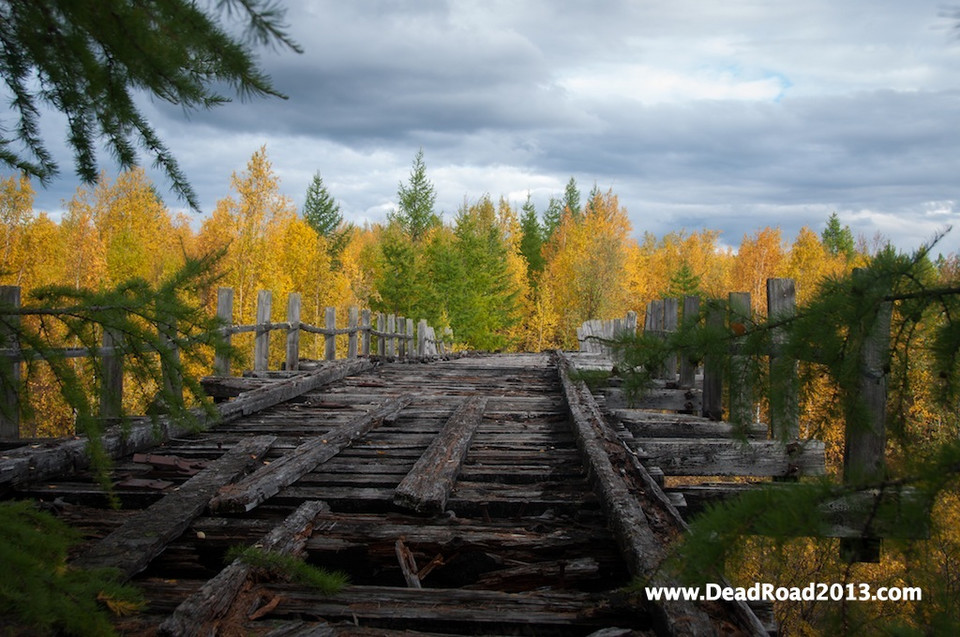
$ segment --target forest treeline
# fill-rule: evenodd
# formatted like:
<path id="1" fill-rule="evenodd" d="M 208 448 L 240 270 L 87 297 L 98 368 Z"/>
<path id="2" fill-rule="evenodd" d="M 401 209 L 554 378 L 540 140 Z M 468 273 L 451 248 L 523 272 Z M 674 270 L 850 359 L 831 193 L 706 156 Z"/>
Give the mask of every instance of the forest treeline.
<path id="1" fill-rule="evenodd" d="M 581 193 L 574 179 L 539 212 L 529 198 L 520 205 L 485 195 L 448 215 L 435 210 L 436 193 L 428 178 L 421 151 L 414 160 L 409 180 L 398 185 L 398 206 L 385 222 L 360 227 L 344 222 L 338 204 L 317 173 L 309 188 L 303 210 L 298 210 L 273 171 L 265 147 L 254 152 L 245 169 L 232 175 L 230 191 L 198 228 L 194 217 L 169 211 L 142 170 L 136 168 L 112 178 L 103 175 L 95 187 L 79 187 L 59 221 L 33 209 L 33 187 L 27 178 L 9 177 L 0 182 L 0 265 L 0 283 L 32 290 L 52 283 L 94 288 L 114 285 L 136 276 L 154 284 L 175 271 L 187 257 L 225 251 L 217 266 L 221 285 L 236 289 L 235 321 L 250 323 L 257 289 L 271 289 L 279 300 L 292 290 L 302 293 L 305 320 L 319 324 L 325 305 L 343 310 L 352 305 L 429 321 L 432 325 L 451 328 L 460 346 L 489 350 L 541 350 L 575 345 L 575 328 L 586 319 L 620 316 L 630 309 L 641 312 L 651 298 L 696 293 L 717 297 L 732 291 L 750 291 L 756 304 L 762 303 L 767 277 L 796 278 L 801 301 L 813 292 L 819 280 L 864 263 L 870 251 L 833 217 L 821 233 L 805 227 L 794 237 L 784 237 L 777 227 L 765 227 L 742 239 L 736 251 L 722 246 L 718 230 L 675 231 L 660 238 L 645 232 L 636 240 L 626 212 L 613 191 Z M 277 320 L 282 320 L 283 302 L 273 304 Z M 938 265 L 953 268 L 953 258 Z"/>

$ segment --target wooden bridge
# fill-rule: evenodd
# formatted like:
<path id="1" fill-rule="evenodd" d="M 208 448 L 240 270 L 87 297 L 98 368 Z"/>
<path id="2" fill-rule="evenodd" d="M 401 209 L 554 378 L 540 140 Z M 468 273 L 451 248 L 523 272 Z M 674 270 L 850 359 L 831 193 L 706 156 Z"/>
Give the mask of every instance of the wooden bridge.
<path id="1" fill-rule="evenodd" d="M 333 360 L 332 338 L 341 333 L 351 338 L 348 360 L 290 361 L 291 333 L 304 328 L 295 320 L 258 329 L 256 361 L 266 361 L 266 329 L 287 329 L 288 360 L 285 371 L 254 370 L 243 377 L 215 376 L 204 380 L 207 391 L 218 399 L 216 425 L 193 434 L 168 421 L 140 421 L 126 433 L 107 433 L 102 447 L 116 458 L 112 492 L 122 505 L 116 510 L 88 467 L 84 440 L 8 442 L 0 460 L 0 484 L 5 498 L 32 499 L 82 531 L 85 540 L 72 557 L 78 567 L 114 567 L 147 594 L 148 606 L 138 615 L 115 620 L 124 634 L 203 635 L 597 635 L 761 635 L 775 632 L 768 608 L 752 608 L 741 602 L 654 602 L 630 582 L 659 586 L 677 585 L 660 567 L 670 545 L 685 528 L 684 517 L 714 498 L 734 494 L 745 485 L 702 483 L 714 476 L 794 477 L 824 472 L 823 443 L 769 441 L 765 425 L 748 429 L 748 440 L 733 437 L 731 424 L 702 416 L 711 402 L 709 377 L 693 382 L 689 368 L 660 383 L 637 410 L 624 407 L 614 386 L 589 389 L 576 370 L 611 367 L 610 356 L 603 352 L 479 355 L 452 354 L 390 343 L 393 338 L 412 342 L 412 331 L 381 317 L 378 331 L 352 313 L 348 329 L 338 330 L 328 314 L 325 352 Z M 324 594 L 238 561 L 224 562 L 228 549 L 253 545 L 347 574 L 350 584 L 338 594 Z M 371 355 L 367 336 L 378 339 L 377 352 L 406 356 Z M 701 476 L 669 488 L 670 476 Z"/>
<path id="2" fill-rule="evenodd" d="M 369 358 L 303 364 L 298 371 L 207 381 L 210 390 L 230 399 L 220 404 L 222 424 L 193 436 L 169 428 L 166 442 L 148 449 L 137 425 L 127 441 L 113 446 L 118 456 L 114 489 L 123 507 L 110 510 L 104 492 L 80 463 L 76 442 L 7 450 L 0 466 L 0 481 L 8 498 L 34 498 L 82 531 L 87 540 L 76 553 L 76 565 L 116 567 L 145 592 L 150 605 L 138 616 L 117 620 L 127 634 L 391 635 L 532 634 L 540 635 L 763 634 L 769 629 L 746 604 L 651 602 L 625 588 L 635 576 L 653 584 L 672 584 L 658 569 L 668 544 L 683 528 L 681 495 L 663 493 L 654 463 L 675 474 L 672 457 L 694 458 L 690 447 L 700 441 L 665 437 L 703 424 L 695 417 L 659 416 L 621 421 L 603 409 L 585 385 L 569 378 L 579 354 L 519 354 L 400 360 Z M 229 547 L 253 544 L 306 557 L 307 562 L 347 573 L 351 585 L 333 596 L 266 576 L 241 562 L 223 563 Z M 802 470 L 822 471 L 822 457 L 802 453 Z M 646 431 L 657 422 L 656 445 L 648 445 L 628 430 Z M 764 471 L 796 471 L 797 460 Z M 712 423 L 716 439 L 724 424 Z M 711 471 L 703 462 L 695 471 Z"/>

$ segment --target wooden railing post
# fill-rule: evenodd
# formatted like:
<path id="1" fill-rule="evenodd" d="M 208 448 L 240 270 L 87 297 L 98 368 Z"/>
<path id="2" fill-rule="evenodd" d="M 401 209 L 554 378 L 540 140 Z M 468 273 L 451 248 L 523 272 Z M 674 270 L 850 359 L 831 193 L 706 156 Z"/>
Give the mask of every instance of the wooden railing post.
<path id="1" fill-rule="evenodd" d="M 680 355 L 679 387 L 684 388 L 691 388 L 694 386 L 697 366 L 697 360 L 691 360 L 690 355 Z M 688 295 L 684 297 L 682 317 L 682 325 L 689 328 L 695 326 L 699 318 L 700 297 Z"/>
<path id="2" fill-rule="evenodd" d="M 325 352 L 324 356 L 325 360 L 330 361 L 336 360 L 336 335 L 333 333 L 336 329 L 336 309 L 333 307 L 325 307 L 325 329 L 332 331 L 324 336 L 325 348 Z"/>
<path id="3" fill-rule="evenodd" d="M 729 399 L 729 420 L 736 425 L 745 426 L 753 422 L 753 404 L 752 385 L 750 381 L 749 357 L 735 351 L 730 358 Z M 751 297 L 749 292 L 730 292 L 728 298 L 729 308 L 729 324 L 734 334 L 742 334 L 751 323 Z M 738 346 L 739 342 L 735 338 L 734 347 Z"/>
<path id="4" fill-rule="evenodd" d="M 407 356 L 414 356 L 414 320 L 410 318 L 406 318 L 406 342 L 407 344 L 405 350 L 407 352 Z"/>
<path id="5" fill-rule="evenodd" d="M 361 327 L 362 331 L 361 344 L 361 354 L 364 356 L 370 356 L 371 332 L 371 313 L 369 309 L 365 309 L 361 311 Z"/>
<path id="6" fill-rule="evenodd" d="M 385 313 L 379 313 L 377 320 L 377 330 L 380 334 L 377 340 L 377 354 L 382 357 L 386 355 L 386 347 L 387 339 L 386 335 L 387 329 L 387 319 Z"/>
<path id="7" fill-rule="evenodd" d="M 417 328 L 417 354 L 420 358 L 426 356 L 426 337 L 427 323 L 425 319 L 420 319 Z"/>
<path id="8" fill-rule="evenodd" d="M 771 433 L 774 439 L 786 442 L 796 440 L 799 436 L 798 369 L 797 360 L 785 357 L 781 351 L 786 339 L 786 328 L 781 326 L 772 328 L 771 337 L 773 349 L 770 355 L 769 371 L 771 392 L 769 398 L 770 407 Z M 796 314 L 796 306 L 795 283 L 793 279 L 783 279 L 773 278 L 767 280 L 767 304 L 768 321 L 772 323 L 788 320 Z"/>
<path id="9" fill-rule="evenodd" d="M 270 322 L 272 302 L 272 292 L 268 290 L 260 290 L 257 297 L 256 318 L 255 322 L 257 326 L 254 343 L 254 371 L 267 371 L 269 364 L 269 349 L 270 331 L 267 326 Z"/>
<path id="10" fill-rule="evenodd" d="M 358 329 L 358 310 L 355 306 L 348 309 L 348 329 L 351 330 L 348 336 L 348 344 L 347 359 L 353 359 L 357 358 L 358 348 L 357 327 Z"/>
<path id="11" fill-rule="evenodd" d="M 102 342 L 103 352 L 101 360 L 100 417 L 104 419 L 115 419 L 120 417 L 122 409 L 123 383 L 123 361 L 116 348 L 120 345 L 120 338 L 111 330 L 104 328 L 102 335 Z"/>
<path id="12" fill-rule="evenodd" d="M 677 331 L 679 308 L 679 301 L 675 298 L 666 298 L 662 300 L 663 306 L 663 336 L 664 340 L 670 339 L 670 334 Z M 668 381 L 675 382 L 677 378 L 677 357 L 674 352 L 664 360 L 663 378 Z"/>
<path id="13" fill-rule="evenodd" d="M 722 399 L 723 375 L 723 363 L 717 355 L 707 354 L 704 359 L 704 370 L 702 404 L 702 415 L 714 421 L 719 421 L 723 419 Z M 707 312 L 706 321 L 707 328 L 713 330 L 722 330 L 724 323 L 724 312 L 718 307 L 710 307 Z"/>
<path id="14" fill-rule="evenodd" d="M 386 355 L 392 358 L 396 353 L 396 338 L 395 334 L 396 330 L 396 317 L 393 313 L 387 315 L 387 330 L 388 334 L 387 338 Z"/>
<path id="15" fill-rule="evenodd" d="M 0 391 L 0 439 L 11 440 L 19 438 L 20 413 L 19 390 L 21 374 L 21 363 L 19 359 L 0 357 L 2 391 Z M 16 337 L 16 327 L 20 322 L 19 315 L 7 315 L 0 324 L 0 348 L 7 349 L 17 348 L 18 343 Z M 19 308 L 21 301 L 21 292 L 19 286 L 0 286 L 0 303 L 8 307 Z"/>
<path id="16" fill-rule="evenodd" d="M 288 297 L 287 316 L 287 321 L 292 326 L 287 330 L 286 346 L 285 369 L 291 371 L 299 370 L 300 344 L 301 296 L 299 293 L 290 293 Z"/>
<path id="17" fill-rule="evenodd" d="M 233 310 L 234 290 L 231 288 L 218 288 L 217 297 L 217 308 L 216 315 L 223 322 L 224 326 L 228 326 L 232 325 L 233 319 Z M 217 353 L 215 356 L 214 369 L 214 374 L 222 376 L 230 376 L 231 359 L 228 353 Z M 224 341 L 228 347 L 231 343 L 231 335 L 225 332 Z"/>
<path id="18" fill-rule="evenodd" d="M 396 332 L 402 335 L 398 337 L 397 355 L 400 359 L 406 356 L 406 342 L 405 335 L 406 319 L 402 316 L 397 317 Z"/>
<path id="19" fill-rule="evenodd" d="M 843 461 L 843 477 L 846 484 L 856 485 L 882 481 L 886 474 L 885 449 L 885 424 L 887 393 L 886 371 L 890 355 L 890 334 L 892 314 L 892 302 L 881 302 L 860 326 L 851 327 L 861 333 L 851 336 L 863 338 L 859 359 L 860 372 L 858 396 L 849 396 L 845 411 L 845 441 Z M 875 537 L 841 538 L 841 554 L 850 561 L 878 562 L 880 558 L 881 539 Z M 868 270 L 858 268 L 853 271 L 854 295 L 866 296 L 865 290 L 857 288 L 870 285 Z"/>

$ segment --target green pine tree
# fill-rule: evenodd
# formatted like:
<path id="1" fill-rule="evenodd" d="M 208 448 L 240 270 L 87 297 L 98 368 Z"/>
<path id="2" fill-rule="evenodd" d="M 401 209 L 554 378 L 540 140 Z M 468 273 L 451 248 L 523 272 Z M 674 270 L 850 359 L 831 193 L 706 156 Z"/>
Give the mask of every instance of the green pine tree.
<path id="1" fill-rule="evenodd" d="M 229 0 L 213 3 L 198 3 L 191 0 L 100 0 L 96 2 L 75 2 L 71 0 L 8 0 L 0 6 L 0 73 L 5 82 L 16 121 L 0 135 L 0 162 L 47 183 L 59 170 L 41 135 L 40 116 L 47 105 L 64 114 L 68 125 L 67 141 L 73 150 L 77 174 L 88 184 L 95 183 L 100 172 L 96 154 L 102 143 L 125 169 L 137 164 L 137 146 L 146 150 L 169 177 L 176 193 L 195 209 L 200 208 L 194 192 L 175 159 L 141 111 L 138 97 L 142 94 L 190 110 L 211 108 L 230 100 L 222 91 L 231 86 L 241 97 L 262 96 L 283 97 L 258 65 L 253 45 L 278 45 L 300 53 L 300 47 L 284 32 L 283 11 L 271 0 Z M 237 16 L 246 24 L 246 36 L 238 35 L 232 22 Z"/>
<path id="2" fill-rule="evenodd" d="M 841 226 L 839 218 L 836 212 L 833 212 L 827 222 L 827 224 L 821 234 L 821 239 L 824 246 L 831 255 L 836 256 L 844 255 L 848 261 L 855 255 L 855 246 L 852 232 L 848 226 Z"/>
<path id="3" fill-rule="evenodd" d="M 344 224 L 340 206 L 329 193 L 319 172 L 317 171 L 308 187 L 303 208 L 303 216 L 305 220 L 318 234 L 327 240 L 328 252 L 335 268 L 339 265 L 339 258 L 348 241 L 353 229 L 352 225 Z"/>
<path id="4" fill-rule="evenodd" d="M 536 210 L 529 195 L 522 207 L 521 226 L 522 235 L 520 245 L 520 250 L 528 265 L 528 276 L 531 286 L 535 287 L 544 268 L 545 262 L 542 252 L 544 241 L 544 231 L 540 224 Z"/>
<path id="5" fill-rule="evenodd" d="M 562 201 L 555 197 L 550 197 L 547 208 L 544 214 L 543 225 L 543 232 L 544 242 L 548 241 L 560 226 L 564 213 L 564 207 Z"/>
<path id="6" fill-rule="evenodd" d="M 701 291 L 700 288 L 701 277 L 697 275 L 686 261 L 683 261 L 680 266 L 670 277 L 667 288 L 663 296 L 670 298 L 676 298 L 681 299 L 686 296 L 691 295 L 699 295 Z"/>
<path id="7" fill-rule="evenodd" d="M 436 195 L 433 185 L 426 177 L 426 168 L 423 158 L 423 149 L 421 148 L 415 157 L 408 184 L 400 183 L 398 187 L 399 208 L 390 217 L 391 221 L 395 220 L 407 235 L 416 242 L 420 241 L 430 229 L 440 225 L 440 218 L 434 210 Z"/>
<path id="8" fill-rule="evenodd" d="M 581 195 L 576 183 L 575 179 L 571 176 L 565 188 L 563 200 L 563 208 L 566 213 L 571 215 L 575 218 L 579 218 L 582 212 L 580 200 Z"/>

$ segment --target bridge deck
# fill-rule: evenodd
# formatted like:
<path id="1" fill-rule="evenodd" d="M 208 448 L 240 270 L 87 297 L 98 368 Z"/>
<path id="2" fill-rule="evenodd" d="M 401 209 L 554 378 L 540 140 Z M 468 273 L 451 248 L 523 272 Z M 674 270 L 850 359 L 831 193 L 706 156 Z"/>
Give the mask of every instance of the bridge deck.
<path id="1" fill-rule="evenodd" d="M 145 454 L 127 455 L 117 461 L 115 491 L 123 506 L 118 510 L 108 509 L 103 492 L 87 472 L 8 486 L 8 497 L 34 498 L 83 531 L 86 539 L 75 555 L 80 565 L 119 565 L 146 594 L 150 604 L 140 615 L 117 620 L 125 634 L 155 634 L 161 623 L 168 635 L 216 628 L 219 634 L 320 635 L 463 634 L 587 635 L 617 626 L 606 636 L 685 632 L 676 612 L 656 608 L 623 589 L 632 576 L 610 509 L 584 455 L 554 357 L 544 354 L 469 357 L 430 364 L 387 362 L 196 435 L 177 437 Z M 442 431 L 458 437 L 457 409 L 474 395 L 487 399 L 449 496 L 438 513 L 418 513 L 396 503 L 396 489 Z M 230 547 L 255 544 L 272 532 L 278 545 L 304 553 L 308 562 L 348 574 L 350 585 L 338 594 L 328 595 L 234 566 L 225 569 L 224 555 Z M 702 607 L 699 611 L 722 633 L 739 624 L 741 634 L 756 634 L 758 623 L 741 608 Z M 230 483 L 268 489 L 243 510 L 206 506 Z M 358 425 L 366 415 L 406 394 L 411 398 L 394 412 Z M 320 503 L 304 523 L 295 517 L 308 501 Z M 285 478 L 282 469 L 300 456 L 305 467 Z M 653 513 L 661 525 L 677 511 Z M 614 463 L 625 474 L 633 469 L 622 458 Z M 648 497 L 639 507 L 663 506 Z M 246 386 L 265 385 L 271 381 L 252 379 Z M 601 436 L 617 438 L 612 428 Z M 335 444 L 349 430 L 345 444 Z M 689 632 L 700 633 L 695 620 Z"/>

